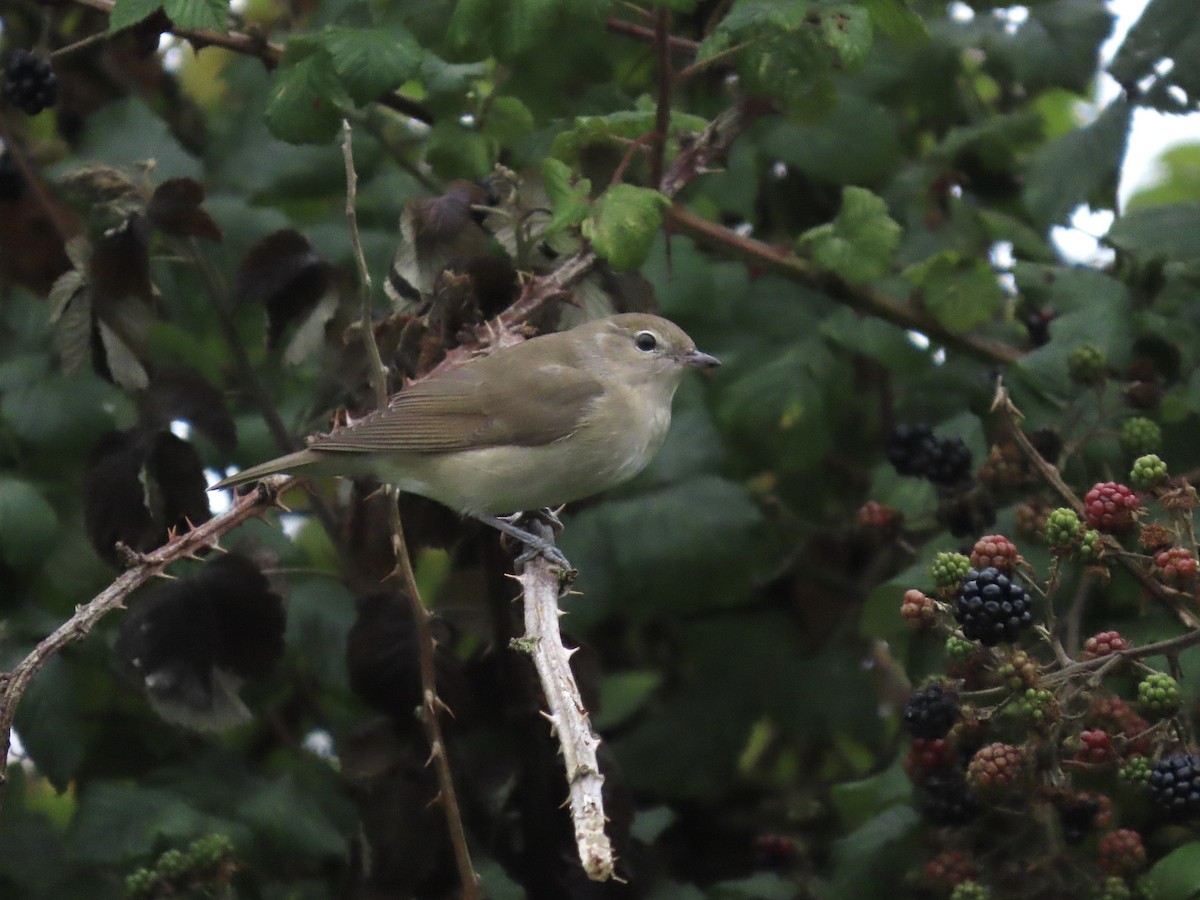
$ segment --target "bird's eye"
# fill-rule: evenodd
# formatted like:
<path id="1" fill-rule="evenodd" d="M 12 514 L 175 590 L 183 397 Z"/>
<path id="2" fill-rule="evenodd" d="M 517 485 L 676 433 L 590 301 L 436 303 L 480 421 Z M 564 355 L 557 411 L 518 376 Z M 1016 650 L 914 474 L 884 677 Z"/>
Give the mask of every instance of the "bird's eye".
<path id="1" fill-rule="evenodd" d="M 637 334 L 635 338 L 635 345 L 640 351 L 647 352 L 653 351 L 658 346 L 658 342 L 654 334 L 648 331 L 642 331 Z"/>

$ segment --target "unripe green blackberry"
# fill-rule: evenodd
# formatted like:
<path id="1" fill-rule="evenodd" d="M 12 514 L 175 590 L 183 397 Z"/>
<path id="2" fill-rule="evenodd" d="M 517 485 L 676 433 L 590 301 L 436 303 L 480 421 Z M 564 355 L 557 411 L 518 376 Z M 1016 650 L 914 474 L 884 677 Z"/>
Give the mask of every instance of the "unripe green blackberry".
<path id="1" fill-rule="evenodd" d="M 1095 386 L 1103 383 L 1108 373 L 1107 357 L 1103 350 L 1094 345 L 1082 344 L 1073 349 L 1068 356 L 1068 372 L 1072 380 L 1082 385 L 1089 386 Z"/>
<path id="2" fill-rule="evenodd" d="M 1107 876 L 1102 884 L 1097 887 L 1093 895 L 1093 900 L 1133 900 L 1133 892 L 1124 879 L 1118 876 Z"/>
<path id="3" fill-rule="evenodd" d="M 1179 687 L 1176 680 L 1168 674 L 1159 672 L 1148 675 L 1138 686 L 1138 704 L 1149 715 L 1156 717 L 1167 717 L 1178 711 L 1180 703 Z"/>
<path id="4" fill-rule="evenodd" d="M 951 596 L 957 593 L 958 589 L 971 567 L 969 558 L 963 554 L 952 552 L 938 552 L 934 557 L 930 567 L 931 574 L 940 593 L 944 593 Z"/>
<path id="5" fill-rule="evenodd" d="M 1162 445 L 1162 435 L 1160 426 L 1148 418 L 1140 417 L 1135 417 L 1125 421 L 1122 425 L 1119 441 L 1122 451 L 1129 457 L 1139 457 L 1159 451 Z"/>
<path id="6" fill-rule="evenodd" d="M 1008 659 L 997 671 L 997 675 L 1002 685 L 1013 691 L 1022 691 L 1027 688 L 1036 686 L 1039 679 L 1039 670 L 1037 665 L 1024 650 L 1015 650 Z"/>
<path id="7" fill-rule="evenodd" d="M 1071 552 L 1080 542 L 1083 532 L 1083 526 L 1079 517 L 1072 509 L 1063 507 L 1053 510 L 1047 516 L 1044 528 L 1047 543 L 1053 552 L 1063 554 Z"/>
<path id="8" fill-rule="evenodd" d="M 164 852 L 159 858 L 156 864 L 156 870 L 161 877 L 172 879 L 188 873 L 192 868 L 192 862 L 180 849 L 171 849 Z"/>
<path id="9" fill-rule="evenodd" d="M 1117 829 L 1106 834 L 1101 838 L 1098 846 L 1099 862 L 1100 868 L 1110 876 L 1130 877 L 1137 874 L 1146 867 L 1147 858 L 1141 835 L 1137 832 L 1130 829 Z"/>
<path id="10" fill-rule="evenodd" d="M 967 786 L 980 797 L 997 797 L 1012 793 L 1024 785 L 1028 774 L 1025 756 L 1021 749 L 1015 746 L 997 742 L 984 747 L 975 753 L 967 767 Z"/>
<path id="11" fill-rule="evenodd" d="M 1149 490 L 1167 478 L 1168 472 L 1166 463 L 1157 455 L 1152 452 L 1137 458 L 1131 467 L 1130 480 L 1134 488 L 1141 490 Z"/>
<path id="12" fill-rule="evenodd" d="M 1143 756 L 1134 756 L 1121 765 L 1118 771 L 1118 781 L 1123 786 L 1139 790 L 1144 789 L 1150 778 L 1152 768 L 1149 759 Z"/>
<path id="13" fill-rule="evenodd" d="M 1017 700 L 1013 705 L 1020 716 L 1030 723 L 1031 727 L 1039 730 L 1047 728 L 1057 722 L 1060 717 L 1060 712 L 1057 699 L 1051 691 L 1043 689 L 1028 688 Z"/>
<path id="14" fill-rule="evenodd" d="M 961 883 L 954 888 L 950 895 L 950 900 L 991 900 L 992 895 L 990 889 L 986 886 L 974 880 L 970 880 Z"/>
<path id="15" fill-rule="evenodd" d="M 1088 529 L 1083 532 L 1078 552 L 1080 561 L 1085 564 L 1090 565 L 1098 562 L 1103 554 L 1103 546 L 1100 533 L 1093 529 Z"/>
<path id="16" fill-rule="evenodd" d="M 976 653 L 977 646 L 974 642 L 961 638 L 956 635 L 951 635 L 947 640 L 945 646 L 947 661 L 948 665 L 964 665 L 971 662 Z"/>
<path id="17" fill-rule="evenodd" d="M 139 900 L 143 897 L 150 897 L 154 895 L 159 884 L 159 878 L 155 872 L 146 868 L 140 868 L 125 877 L 124 884 L 126 894 L 130 900 Z"/>

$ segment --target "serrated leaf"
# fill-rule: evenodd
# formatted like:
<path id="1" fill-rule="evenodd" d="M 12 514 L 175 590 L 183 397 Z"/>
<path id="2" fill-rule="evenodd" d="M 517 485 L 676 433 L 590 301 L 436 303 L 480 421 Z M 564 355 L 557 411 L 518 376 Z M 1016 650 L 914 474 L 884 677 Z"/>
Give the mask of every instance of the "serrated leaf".
<path id="1" fill-rule="evenodd" d="M 552 216 L 545 230 L 551 232 L 579 225 L 586 217 L 590 208 L 591 181 L 587 179 L 577 179 L 571 168 L 559 160 L 549 157 L 541 164 L 541 171 L 547 196 L 551 203 Z"/>
<path id="2" fill-rule="evenodd" d="M 807 249 L 814 262 L 854 283 L 871 281 L 887 273 L 902 234 L 901 226 L 890 218 L 883 200 L 868 190 L 852 186 L 843 189 L 841 209 L 833 222 L 810 230 L 799 238 L 799 247 Z"/>
<path id="3" fill-rule="evenodd" d="M 557 135 L 551 145 L 551 155 L 569 163 L 578 161 L 583 150 L 594 145 L 607 145 L 621 148 L 623 152 L 629 140 L 635 140 L 656 130 L 655 111 L 651 109 L 625 110 L 601 116 L 585 116 L 577 117 L 572 128 Z M 682 132 L 701 132 L 709 123 L 700 116 L 672 112 L 668 131 L 673 135 Z"/>
<path id="4" fill-rule="evenodd" d="M 143 389 L 149 384 L 149 376 L 137 354 L 114 328 L 102 319 L 97 319 L 96 323 L 101 345 L 104 351 L 104 366 L 116 384 L 129 392 L 135 392 Z"/>
<path id="5" fill-rule="evenodd" d="M 483 132 L 504 146 L 529 134 L 534 130 L 535 122 L 533 114 L 521 100 L 514 96 L 498 96 L 491 101 L 483 127 Z"/>
<path id="6" fill-rule="evenodd" d="M 164 0 L 163 8 L 175 26 L 182 29 L 195 30 L 210 30 L 223 33 L 227 31 L 228 0 Z"/>
<path id="7" fill-rule="evenodd" d="M 1185 261 L 1200 259 L 1200 200 L 1132 210 L 1115 221 L 1106 238 L 1106 242 L 1143 260 L 1162 259 Z"/>
<path id="8" fill-rule="evenodd" d="M 71 268 L 56 279 L 48 295 L 50 321 L 55 324 L 54 342 L 63 372 L 68 375 L 77 372 L 92 355 L 92 305 L 88 294 L 85 276 L 79 268 Z"/>
<path id="9" fill-rule="evenodd" d="M 53 508 L 37 489 L 26 481 L 8 477 L 0 479 L 0 556 L 8 565 L 18 569 L 31 568 L 44 561 L 47 549 L 58 529 L 58 517 Z"/>
<path id="10" fill-rule="evenodd" d="M 350 99 L 341 86 L 330 53 L 309 38 L 295 38 L 289 41 L 267 101 L 264 118 L 273 136 L 290 143 L 323 143 L 331 140 L 339 130 L 342 117 L 341 107 L 349 104 Z"/>
<path id="11" fill-rule="evenodd" d="M 912 10 L 907 0 L 863 0 L 862 4 L 870 14 L 872 23 L 882 32 L 894 41 L 904 45 L 913 44 L 928 39 L 930 32 L 923 19 Z"/>
<path id="12" fill-rule="evenodd" d="M 321 33 L 321 40 L 332 58 L 333 67 L 346 90 L 357 105 L 363 105 L 396 88 L 415 74 L 421 64 L 422 50 L 408 35 L 376 29 L 354 28 L 343 26 L 327 26 Z"/>
<path id="13" fill-rule="evenodd" d="M 162 0 L 116 0 L 109 15 L 108 32 L 111 35 L 132 26 L 145 19 L 163 6 Z"/>
<path id="14" fill-rule="evenodd" d="M 1004 296 L 995 273 L 988 264 L 981 261 L 963 259 L 953 252 L 943 252 L 905 270 L 904 276 L 919 289 L 921 306 L 950 331 L 960 334 L 992 320 L 1003 308 Z"/>
<path id="15" fill-rule="evenodd" d="M 662 222 L 663 212 L 670 202 L 660 192 L 625 184 L 618 184 L 608 189 L 597 199 L 592 214 L 582 222 L 583 233 L 598 254 L 618 270 L 634 269 L 644 262 Z"/>

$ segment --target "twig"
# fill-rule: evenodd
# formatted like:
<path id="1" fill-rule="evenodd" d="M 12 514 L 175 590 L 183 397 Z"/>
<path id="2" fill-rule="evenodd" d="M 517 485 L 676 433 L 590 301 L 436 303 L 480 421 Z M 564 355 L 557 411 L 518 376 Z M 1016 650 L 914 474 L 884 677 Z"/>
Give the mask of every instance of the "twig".
<path id="1" fill-rule="evenodd" d="M 406 547 L 396 488 L 390 484 L 386 489 L 392 543 L 396 564 L 393 574 L 400 579 L 402 592 L 407 598 L 416 629 L 423 700 L 421 719 L 430 744 L 430 760 L 434 765 L 439 785 L 439 796 L 444 812 L 463 891 L 463 900 L 474 900 L 480 896 L 480 883 L 472 864 L 439 717 L 440 712 L 447 708 L 437 695 L 434 641 L 429 613 L 422 602 Z M 363 339 L 371 364 L 371 380 L 375 391 L 378 409 L 386 408 L 388 401 L 387 372 L 374 336 L 371 296 L 371 280 L 362 248 L 356 213 L 357 177 L 353 159 L 352 130 L 349 122 L 343 119 L 343 139 L 342 146 L 347 185 L 345 211 L 359 275 Z"/>
<path id="2" fill-rule="evenodd" d="M 661 187 L 670 120 L 672 83 L 673 79 L 669 44 L 670 10 L 664 7 L 656 10 L 655 25 L 655 37 L 657 92 L 655 123 L 655 139 L 652 151 L 650 169 L 650 184 L 657 189 Z"/>
<path id="3" fill-rule="evenodd" d="M 241 54 L 258 58 L 266 68 L 273 69 L 278 65 L 283 55 L 283 47 L 259 34 L 232 31 L 224 32 L 202 29 L 185 29 L 171 25 L 166 31 L 192 43 L 197 50 L 210 46 L 215 46 Z M 433 123 L 433 113 L 422 104 L 397 92 L 393 92 L 380 96 L 376 101 L 409 117 L 428 123 Z M 72 0 L 77 4 L 111 15 L 116 0 Z"/>
<path id="4" fill-rule="evenodd" d="M 577 651 L 564 648 L 558 622 L 561 613 L 558 602 L 563 585 L 560 569 L 539 555 L 524 566 L 518 578 L 523 590 L 525 632 L 523 638 L 513 640 L 513 646 L 528 653 L 533 660 L 550 712 L 544 714 L 561 746 L 569 790 L 569 802 L 577 847 L 584 870 L 591 880 L 603 881 L 613 877 L 614 855 L 606 832 L 602 790 L 604 778 L 599 769 L 597 751 L 600 741 L 591 728 L 588 714 L 569 664 L 570 656 Z"/>
<path id="5" fill-rule="evenodd" d="M 171 537 L 166 544 L 148 553 L 135 555 L 136 562 L 89 602 L 77 607 L 73 615 L 39 643 L 28 655 L 11 670 L 0 674 L 0 805 L 7 785 L 7 761 L 13 722 L 18 705 L 34 676 L 56 654 L 68 645 L 86 637 L 100 620 L 110 612 L 123 607 L 127 597 L 154 577 L 162 575 L 168 566 L 181 559 L 198 557 L 202 552 L 216 547 L 219 538 L 248 519 L 264 515 L 267 509 L 278 506 L 276 498 L 298 482 L 288 476 L 272 476 L 263 480 L 259 489 L 236 499 L 228 509 L 187 532 Z"/>
<path id="6" fill-rule="evenodd" d="M 655 29 L 642 26 L 614 17 L 609 17 L 606 23 L 606 28 L 611 32 L 635 38 L 652 44 L 657 41 Z M 671 51 L 695 56 L 701 44 L 695 41 L 674 36 L 669 36 L 669 46 Z"/>
<path id="7" fill-rule="evenodd" d="M 1103 669 L 1107 670 L 1123 662 L 1137 661 L 1148 657 L 1161 655 L 1170 659 L 1178 656 L 1180 652 L 1200 643 L 1200 629 L 1195 629 L 1178 636 L 1151 644 L 1117 651 L 1094 659 L 1075 662 L 1043 677 L 1042 684 L 1047 687 L 1067 681 L 1079 676 Z"/>
<path id="8" fill-rule="evenodd" d="M 16 139 L 2 110 L 0 110 L 0 137 L 3 141 L 5 152 L 15 164 L 23 180 L 33 194 L 54 230 L 60 242 L 65 246 L 69 239 L 79 233 L 80 228 L 68 218 L 61 206 L 55 204 L 44 182 L 37 174 L 24 148 Z"/>
<path id="9" fill-rule="evenodd" d="M 883 319 L 903 328 L 921 332 L 952 349 L 991 363 L 1007 364 L 1022 358 L 1022 351 L 1008 345 L 979 336 L 955 334 L 932 317 L 867 284 L 854 284 L 789 252 L 750 238 L 743 237 L 676 204 L 668 210 L 667 218 L 671 227 L 728 256 L 740 259 L 815 289 L 861 313 Z"/>

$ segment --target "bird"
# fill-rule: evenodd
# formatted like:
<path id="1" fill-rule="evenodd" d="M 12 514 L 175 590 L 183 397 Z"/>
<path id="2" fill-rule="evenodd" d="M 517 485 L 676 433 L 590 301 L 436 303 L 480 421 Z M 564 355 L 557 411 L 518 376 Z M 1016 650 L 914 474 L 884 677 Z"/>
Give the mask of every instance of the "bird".
<path id="1" fill-rule="evenodd" d="M 406 386 L 383 407 L 331 432 L 310 437 L 306 448 L 237 472 L 213 485 L 211 489 L 227 488 L 281 473 L 329 475 L 372 475 L 405 491 L 427 497 L 511 534 L 542 553 L 553 546 L 499 516 L 556 507 L 618 486 L 643 470 L 662 446 L 670 426 L 672 398 L 688 369 L 713 369 L 721 364 L 717 358 L 699 350 L 683 329 L 665 318 L 645 313 L 625 313 L 592 320 L 565 331 L 546 334 L 500 348 Z"/>

